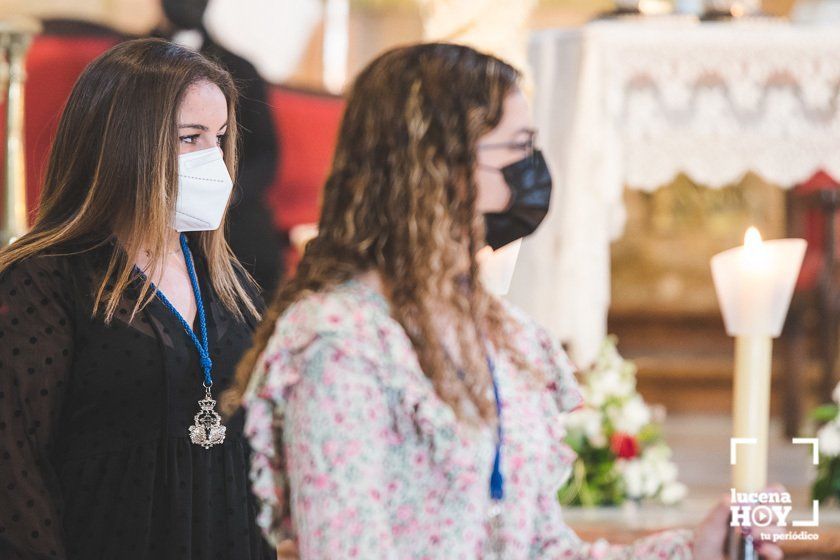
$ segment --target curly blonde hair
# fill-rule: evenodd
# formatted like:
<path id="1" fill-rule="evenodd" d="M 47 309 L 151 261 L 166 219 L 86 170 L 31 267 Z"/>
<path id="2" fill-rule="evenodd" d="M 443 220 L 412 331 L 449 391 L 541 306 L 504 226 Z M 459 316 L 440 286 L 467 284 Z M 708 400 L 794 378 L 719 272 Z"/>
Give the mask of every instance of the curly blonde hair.
<path id="1" fill-rule="evenodd" d="M 492 382 L 485 355 L 485 341 L 505 351 L 524 369 L 529 369 L 511 348 L 506 325 L 512 324 L 500 302 L 485 291 L 479 279 L 476 254 L 485 244 L 484 217 L 476 211 L 477 186 L 474 177 L 477 140 L 500 123 L 505 98 L 516 90 L 520 73 L 504 61 L 465 46 L 449 44 L 423 44 L 393 49 L 376 58 L 359 74 L 350 92 L 332 165 L 325 187 L 318 236 L 307 245 L 295 276 L 281 286 L 255 335 L 254 345 L 241 360 L 228 402 L 239 402 L 280 315 L 296 301 L 312 293 L 328 289 L 366 271 L 378 271 L 394 316 L 410 338 L 423 371 L 430 379 L 438 395 L 463 418 L 464 402 L 473 402 L 482 421 L 495 419 Z M 449 353 L 433 318 L 445 317 L 457 334 L 458 350 Z"/>

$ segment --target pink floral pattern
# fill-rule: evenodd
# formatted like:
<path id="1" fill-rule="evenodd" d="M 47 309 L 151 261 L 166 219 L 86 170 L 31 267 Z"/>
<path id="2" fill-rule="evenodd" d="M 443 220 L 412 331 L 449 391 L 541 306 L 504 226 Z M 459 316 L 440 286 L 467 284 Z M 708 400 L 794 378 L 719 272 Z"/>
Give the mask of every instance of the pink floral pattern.
<path id="1" fill-rule="evenodd" d="M 278 321 L 246 395 L 246 433 L 253 447 L 251 480 L 260 505 L 258 522 L 271 542 L 295 537 L 302 558 L 423 559 L 472 559 L 485 557 L 488 544 L 489 479 L 494 451 L 494 429 L 474 428 L 457 421 L 453 410 L 437 397 L 401 327 L 389 314 L 389 304 L 379 293 L 356 279 L 329 291 L 311 295 L 291 306 Z M 502 531 L 506 559 L 547 558 L 580 559 L 691 559 L 691 531 L 682 530 L 659 533 L 628 546 L 582 542 L 563 521 L 555 490 L 569 475 L 574 453 L 564 442 L 559 414 L 580 405 L 581 399 L 570 362 L 550 335 L 513 306 L 507 306 L 522 330 L 516 341 L 521 354 L 553 376 L 547 387 L 537 387 L 530 376 L 517 370 L 504 355 L 493 355 L 502 401 L 505 432 L 503 459 L 506 497 L 503 504 Z"/>

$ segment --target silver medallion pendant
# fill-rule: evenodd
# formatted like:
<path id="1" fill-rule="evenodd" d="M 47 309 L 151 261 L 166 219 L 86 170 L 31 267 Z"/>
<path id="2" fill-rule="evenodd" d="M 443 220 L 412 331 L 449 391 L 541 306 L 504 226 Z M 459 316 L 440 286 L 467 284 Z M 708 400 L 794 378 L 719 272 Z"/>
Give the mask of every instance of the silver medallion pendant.
<path id="1" fill-rule="evenodd" d="M 215 445 L 223 443 L 225 438 L 226 427 L 221 424 L 221 416 L 214 410 L 216 402 L 212 397 L 211 392 L 209 387 L 205 387 L 206 391 L 205 398 L 198 401 L 200 409 L 198 413 L 194 416 L 194 425 L 189 427 L 190 438 L 193 444 L 199 445 L 207 449 Z"/>

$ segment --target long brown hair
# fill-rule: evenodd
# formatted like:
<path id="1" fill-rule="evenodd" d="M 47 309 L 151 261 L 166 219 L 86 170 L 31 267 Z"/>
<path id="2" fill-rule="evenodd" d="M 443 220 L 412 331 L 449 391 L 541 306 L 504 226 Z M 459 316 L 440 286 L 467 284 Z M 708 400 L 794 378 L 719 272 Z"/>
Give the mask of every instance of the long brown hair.
<path id="1" fill-rule="evenodd" d="M 326 182 L 318 236 L 308 244 L 295 276 L 279 289 L 255 336 L 255 344 L 238 365 L 237 382 L 227 401 L 238 402 L 281 314 L 294 302 L 313 292 L 324 290 L 370 269 L 380 273 L 395 317 L 410 338 L 424 373 L 430 378 L 438 395 L 461 415 L 465 400 L 474 404 L 483 420 L 495 417 L 494 403 L 488 398 L 490 381 L 483 340 L 508 351 L 518 365 L 524 364 L 510 346 L 507 314 L 498 300 L 487 293 L 480 282 L 475 254 L 484 244 L 484 220 L 475 210 L 477 189 L 473 174 L 477 140 L 500 123 L 505 98 L 517 88 L 518 72 L 503 61 L 465 46 L 446 44 L 424 44 L 393 49 L 371 62 L 358 76 L 350 92 L 329 177 Z M 460 359 L 454 360 L 444 346 L 442 333 L 435 329 L 433 317 L 446 317 L 455 331 Z"/>
<path id="2" fill-rule="evenodd" d="M 80 74 L 63 111 L 50 155 L 37 214 L 32 229 L 11 245 L 0 250 L 0 273 L 15 262 L 40 253 L 81 252 L 102 246 L 110 240 L 119 238 L 98 286 L 92 315 L 101 312 L 106 322 L 110 321 L 119 304 L 120 297 L 134 277 L 133 257 L 142 247 L 148 250 L 152 264 L 133 313 L 151 300 L 150 282 L 159 272 L 157 264 L 163 260 L 177 196 L 178 148 L 177 112 L 187 88 L 203 80 L 218 85 L 228 101 L 228 131 L 221 145 L 230 174 L 235 177 L 237 136 L 236 113 L 237 90 L 229 73 L 200 54 L 160 39 L 142 39 L 121 43 L 99 56 Z M 246 312 L 255 317 L 259 315 L 243 283 L 253 282 L 236 261 L 224 237 L 224 224 L 217 230 L 190 234 L 207 260 L 211 281 L 224 306 L 241 320 Z"/>

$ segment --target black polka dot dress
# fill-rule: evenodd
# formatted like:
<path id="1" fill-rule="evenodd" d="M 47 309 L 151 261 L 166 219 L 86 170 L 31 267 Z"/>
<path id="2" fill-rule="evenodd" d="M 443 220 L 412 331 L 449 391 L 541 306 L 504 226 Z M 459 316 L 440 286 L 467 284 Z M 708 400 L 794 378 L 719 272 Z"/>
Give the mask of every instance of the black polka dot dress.
<path id="1" fill-rule="evenodd" d="M 130 322 L 139 283 L 131 285 L 110 325 L 91 317 L 93 295 L 113 244 L 78 255 L 35 256 L 14 265 L 0 274 L 0 559 L 202 559 L 261 560 L 275 557 L 259 533 L 248 477 L 249 450 L 242 434 L 242 413 L 226 421 L 227 433 L 224 444 L 206 449 L 191 443 L 187 433 L 204 392 L 196 349 L 178 321 L 156 298 Z M 216 396 L 230 384 L 237 361 L 249 346 L 255 322 L 241 322 L 224 309 L 210 285 L 204 260 L 193 250 L 205 306 Z"/>

